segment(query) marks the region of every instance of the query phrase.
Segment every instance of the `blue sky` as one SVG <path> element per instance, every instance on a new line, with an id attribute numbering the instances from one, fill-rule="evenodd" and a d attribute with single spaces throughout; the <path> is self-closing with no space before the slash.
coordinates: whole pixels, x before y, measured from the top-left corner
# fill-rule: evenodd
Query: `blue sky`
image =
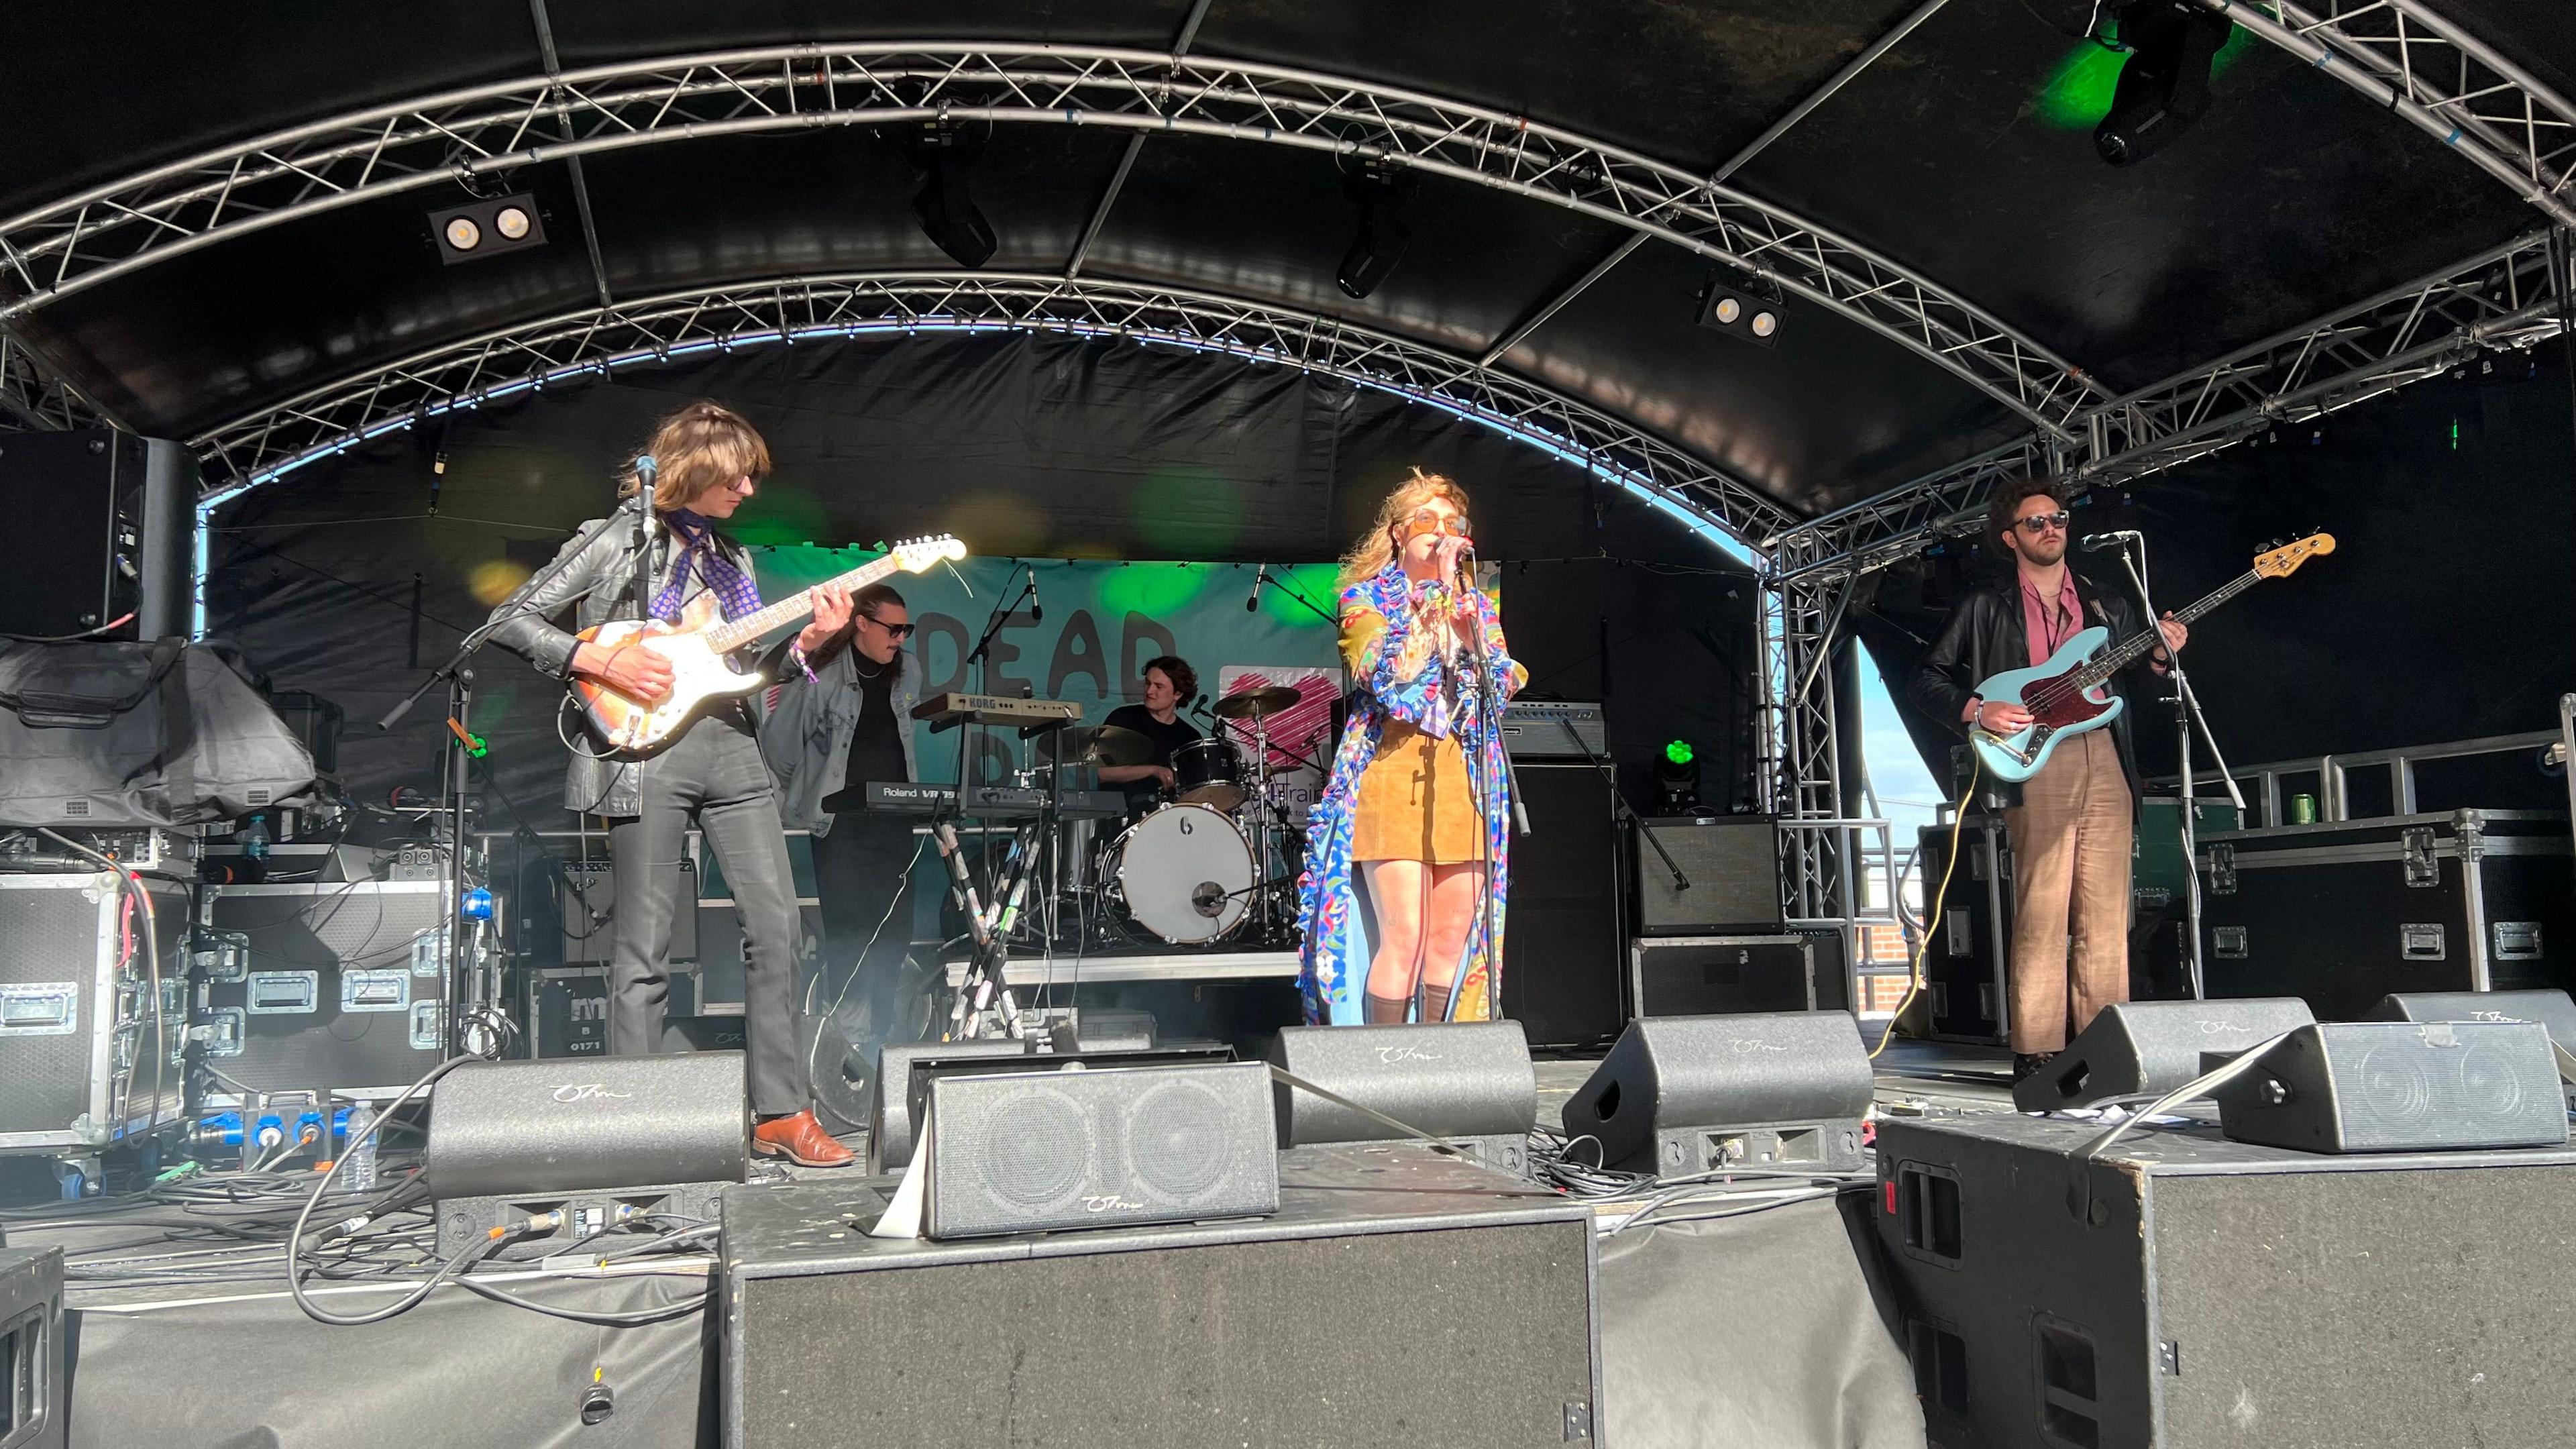
<path id="1" fill-rule="evenodd" d="M 1876 663 L 1863 647 L 1860 674 L 1864 757 L 1883 813 L 1894 823 L 1893 842 L 1900 858 L 1917 837 L 1914 831 L 1933 822 L 1935 808 L 1946 797 L 1943 788 L 1935 782 L 1898 718 Z"/>

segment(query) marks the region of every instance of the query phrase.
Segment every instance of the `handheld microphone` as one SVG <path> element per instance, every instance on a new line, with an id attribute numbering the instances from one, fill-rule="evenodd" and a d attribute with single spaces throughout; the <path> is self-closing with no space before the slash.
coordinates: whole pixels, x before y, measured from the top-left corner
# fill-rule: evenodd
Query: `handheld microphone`
<path id="1" fill-rule="evenodd" d="M 1246 612 L 1253 612 L 1257 610 L 1261 589 L 1266 580 L 1266 563 L 1258 567 L 1255 580 L 1245 606 Z"/>
<path id="2" fill-rule="evenodd" d="M 2079 546 L 2085 551 L 2099 551 L 2121 545 L 2129 541 L 2140 539 L 2143 535 L 2135 530 L 2115 530 L 2086 536 Z"/>
<path id="3" fill-rule="evenodd" d="M 1038 577 L 1036 568 L 1033 563 L 1028 569 L 1030 604 L 1030 616 L 1032 621 L 1043 621 L 1044 613 L 1038 590 Z"/>

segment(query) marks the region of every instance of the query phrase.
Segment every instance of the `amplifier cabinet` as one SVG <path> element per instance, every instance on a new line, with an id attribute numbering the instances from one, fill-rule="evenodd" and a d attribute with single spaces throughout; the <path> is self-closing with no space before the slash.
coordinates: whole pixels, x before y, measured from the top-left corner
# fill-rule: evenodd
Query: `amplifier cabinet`
<path id="1" fill-rule="evenodd" d="M 729 1188 L 723 1201 L 724 1443 L 733 1446 L 981 1446 L 1001 1443 L 1297 1446 L 1401 1444 L 1416 1449 L 1592 1444 L 1599 1379 L 1594 1229 L 1582 1204 L 1520 1195 L 1526 1183 L 1408 1145 L 1333 1144 L 1280 1154 L 1281 1211 L 1267 1219 L 945 1242 L 867 1238 L 883 1199 L 861 1184 Z"/>
<path id="2" fill-rule="evenodd" d="M 211 1069 L 234 1087 L 263 1091 L 327 1090 L 365 1097 L 392 1097 L 446 1056 L 445 884 L 431 880 L 205 886 L 197 956 L 196 1012 Z"/>
<path id="3" fill-rule="evenodd" d="M 1642 938 L 1630 943 L 1631 995 L 1636 1017 L 1698 1016 L 1758 1012 L 1814 1011 L 1820 1007 L 1814 939 L 1803 934 Z"/>
<path id="4" fill-rule="evenodd" d="M 2560 1148 L 2326 1157 L 2225 1141 L 2210 1126 L 2136 1133 L 2080 1172 L 2069 1161 L 2101 1124 L 2003 1114 L 1932 1120 L 1881 1118 L 1877 1218 L 1932 1440 L 1953 1449 L 2238 1449 L 2345 1449 L 2358 1445 L 2565 1444 L 2576 1397 L 2566 1375 L 2566 1284 L 2576 1272 L 2576 1235 L 2563 1208 L 2576 1186 L 2576 1151 Z"/>
<path id="5" fill-rule="evenodd" d="M 2305 998 L 2321 1020 L 2360 1020 L 2390 993 L 2576 987 L 2576 872 L 2571 872 L 2569 821 L 2553 812 L 2463 811 L 2259 829 L 2202 836 L 2204 963 L 2208 995 L 2216 997 L 2296 995 Z"/>
<path id="6" fill-rule="evenodd" d="M 562 928 L 562 960 L 564 964 L 605 963 L 611 959 L 616 903 L 613 863 L 605 859 L 556 861 L 554 883 Z M 673 899 L 680 904 L 674 912 L 667 961 L 688 962 L 698 959 L 699 911 L 692 906 L 700 896 L 696 863 L 685 859 L 675 866 L 680 878 Z"/>
<path id="7" fill-rule="evenodd" d="M 188 886 L 164 878 L 144 877 L 160 950 L 157 1012 L 143 921 L 109 872 L 0 874 L 0 1085 L 0 1151 L 94 1151 L 129 1135 L 179 1123 L 184 1108 L 188 943 L 193 899 Z"/>
<path id="8" fill-rule="evenodd" d="M 1654 833 L 1652 842 L 1638 829 L 1629 830 L 1628 853 L 1636 884 L 1636 933 L 1646 936 L 1699 936 L 1780 931 L 1783 921 L 1777 823 L 1770 815 L 1654 818 L 1642 823 Z M 1690 885 L 1677 888 L 1654 843 L 1659 841 Z"/>
<path id="9" fill-rule="evenodd" d="M 1961 858 L 1950 877 L 1937 928 L 1923 956 L 1931 1039 L 2001 1045 L 2009 1037 L 2009 963 L 2014 897 L 2012 859 L 2005 827 L 1996 815 L 1968 815 L 1957 829 Z M 1917 871 L 1927 902 L 1942 885 L 1953 837 L 1950 826 L 1921 829 Z"/>

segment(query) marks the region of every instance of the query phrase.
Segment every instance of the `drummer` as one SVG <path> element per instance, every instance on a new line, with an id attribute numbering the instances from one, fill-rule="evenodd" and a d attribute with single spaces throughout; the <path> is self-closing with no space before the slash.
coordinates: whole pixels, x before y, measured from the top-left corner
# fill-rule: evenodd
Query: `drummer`
<path id="1" fill-rule="evenodd" d="M 1173 760 L 1176 750 L 1203 737 L 1198 729 L 1179 716 L 1179 710 L 1196 699 L 1198 678 L 1192 666 L 1177 656 L 1160 656 L 1148 661 L 1142 668 L 1143 702 L 1120 707 L 1106 716 L 1105 724 L 1134 731 L 1149 741 L 1154 751 L 1146 764 L 1101 767 L 1097 776 L 1103 785 L 1124 788 L 1132 815 L 1152 810 L 1158 796 L 1174 788 Z"/>

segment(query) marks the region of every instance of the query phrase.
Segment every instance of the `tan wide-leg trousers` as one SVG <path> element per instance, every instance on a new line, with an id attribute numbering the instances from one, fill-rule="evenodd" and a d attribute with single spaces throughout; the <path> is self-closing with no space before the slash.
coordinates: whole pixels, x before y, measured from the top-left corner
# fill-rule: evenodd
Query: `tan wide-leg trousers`
<path id="1" fill-rule="evenodd" d="M 2127 936 L 2130 906 L 2133 825 L 2131 798 L 2109 730 L 2103 728 L 2065 742 L 2042 770 L 2022 786 L 2022 806 L 2004 812 L 2013 858 L 2016 885 L 2010 978 L 2010 1046 L 2017 1054 L 2060 1051 L 2105 1005 L 2128 1000 Z"/>

